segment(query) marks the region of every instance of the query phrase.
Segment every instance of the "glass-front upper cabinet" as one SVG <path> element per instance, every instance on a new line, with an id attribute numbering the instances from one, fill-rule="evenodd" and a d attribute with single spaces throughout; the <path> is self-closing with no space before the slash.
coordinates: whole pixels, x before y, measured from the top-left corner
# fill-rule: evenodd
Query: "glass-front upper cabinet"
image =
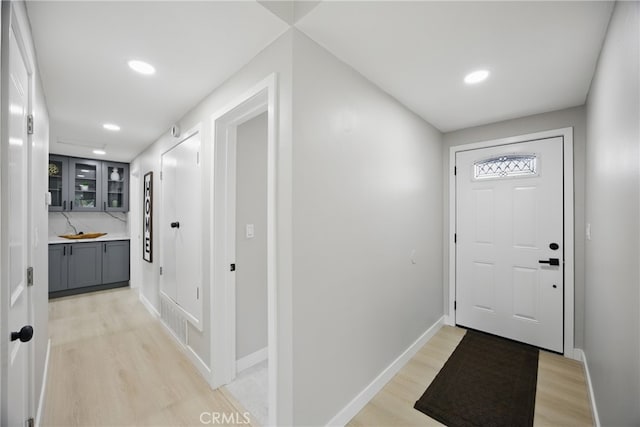
<path id="1" fill-rule="evenodd" d="M 129 178 L 129 164 L 110 162 L 103 162 L 103 205 L 103 211 L 120 212 L 128 212 Z"/>
<path id="2" fill-rule="evenodd" d="M 70 180 L 69 191 L 71 192 L 70 199 L 70 211 L 81 211 L 85 212 L 96 211 L 102 211 L 102 194 L 101 190 L 102 176 L 102 162 L 94 160 L 71 158 L 69 160 Z"/>
<path id="3" fill-rule="evenodd" d="M 68 177 L 68 157 L 51 155 L 49 156 L 48 175 L 49 179 L 48 190 L 51 194 L 51 203 L 49 207 L 49 211 L 56 212 L 66 211 L 68 208 L 68 187 L 67 183 Z"/>
<path id="4" fill-rule="evenodd" d="M 51 198 L 50 212 L 128 212 L 129 204 L 129 164 L 71 157 L 56 155 L 50 155 L 48 168 L 49 180 L 49 190 Z"/>

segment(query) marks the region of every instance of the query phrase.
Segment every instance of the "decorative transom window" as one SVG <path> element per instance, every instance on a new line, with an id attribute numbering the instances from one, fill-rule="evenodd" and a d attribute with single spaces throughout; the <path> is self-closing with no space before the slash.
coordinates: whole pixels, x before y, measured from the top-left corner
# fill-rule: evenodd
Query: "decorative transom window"
<path id="1" fill-rule="evenodd" d="M 537 175 L 537 156 L 532 154 L 515 154 L 513 155 L 506 155 L 492 158 L 480 161 L 474 163 L 474 179 L 480 179 L 515 177 L 520 177 L 530 175 Z"/>

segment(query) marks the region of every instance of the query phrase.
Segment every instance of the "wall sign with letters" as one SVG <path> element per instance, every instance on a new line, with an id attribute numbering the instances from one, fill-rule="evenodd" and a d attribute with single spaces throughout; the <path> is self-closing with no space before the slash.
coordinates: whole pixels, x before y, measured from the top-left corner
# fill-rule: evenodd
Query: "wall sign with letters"
<path id="1" fill-rule="evenodd" d="M 152 262 L 153 243 L 152 224 L 153 200 L 153 171 L 144 174 L 143 189 L 144 198 L 143 196 L 143 259 L 148 262 Z"/>

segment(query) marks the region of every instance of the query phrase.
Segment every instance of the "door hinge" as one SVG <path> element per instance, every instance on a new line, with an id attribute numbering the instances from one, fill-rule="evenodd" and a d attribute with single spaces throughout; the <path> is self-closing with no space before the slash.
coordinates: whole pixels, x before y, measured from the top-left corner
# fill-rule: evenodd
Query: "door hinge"
<path id="1" fill-rule="evenodd" d="M 457 175 L 457 166 L 454 166 L 454 176 Z"/>
<path id="2" fill-rule="evenodd" d="M 197 292 L 197 300 L 199 300 L 199 287 L 196 288 Z"/>
<path id="3" fill-rule="evenodd" d="M 27 270 L 27 286 L 33 286 L 34 282 L 34 276 L 33 278 L 34 271 L 33 267 L 28 267 Z"/>
<path id="4" fill-rule="evenodd" d="M 35 421 L 33 417 L 31 417 L 25 421 L 27 422 L 25 423 L 26 427 L 34 427 L 35 425 Z"/>
<path id="5" fill-rule="evenodd" d="M 164 172 L 160 171 L 160 180 L 164 179 L 163 178 L 163 173 Z"/>
<path id="6" fill-rule="evenodd" d="M 230 264 L 230 271 L 232 271 L 232 272 L 236 270 L 236 265 L 237 264 L 234 263 Z"/>
<path id="7" fill-rule="evenodd" d="M 196 164 L 199 165 L 199 152 L 197 152 L 196 155 L 197 155 Z"/>
<path id="8" fill-rule="evenodd" d="M 457 243 L 457 233 L 454 233 L 454 243 Z"/>
<path id="9" fill-rule="evenodd" d="M 454 301 L 454 310 L 457 310 L 457 301 Z"/>
<path id="10" fill-rule="evenodd" d="M 33 115 L 28 115 L 27 118 L 27 133 L 28 135 L 32 135 L 34 132 L 34 120 Z"/>
<path id="11" fill-rule="evenodd" d="M 163 275 L 163 267 L 160 267 L 159 270 L 160 275 Z"/>

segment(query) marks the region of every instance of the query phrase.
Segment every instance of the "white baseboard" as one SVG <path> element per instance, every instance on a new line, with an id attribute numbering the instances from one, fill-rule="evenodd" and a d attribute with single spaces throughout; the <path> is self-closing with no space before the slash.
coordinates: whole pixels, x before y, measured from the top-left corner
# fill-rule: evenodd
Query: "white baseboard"
<path id="1" fill-rule="evenodd" d="M 42 419 L 42 412 L 44 407 L 44 403 L 46 395 L 46 391 L 47 383 L 49 362 L 51 345 L 51 338 L 48 341 L 44 367 L 42 383 L 35 421 L 35 426 L 39 427 Z"/>
<path id="2" fill-rule="evenodd" d="M 156 318 L 160 318 L 160 314 L 158 310 L 149 302 L 143 294 L 141 289 L 139 289 L 139 299 L 141 302 L 149 312 L 150 314 Z"/>
<path id="3" fill-rule="evenodd" d="M 197 353 L 193 349 L 192 347 L 188 345 L 188 335 L 186 336 L 187 343 L 183 343 L 166 322 L 161 318 L 159 313 L 156 315 L 154 314 L 155 310 L 151 315 L 154 315 L 155 315 L 167 333 L 173 340 L 179 348 L 209 385 L 213 388 L 211 381 L 212 377 L 211 374 L 211 370 Z"/>
<path id="4" fill-rule="evenodd" d="M 145 297 L 140 290 L 139 295 L 139 299 L 152 316 L 160 321 L 165 330 L 191 362 L 204 379 L 211 385 L 211 370 L 202 359 L 188 344 L 182 343 L 172 330 L 161 317 L 160 313 Z"/>
<path id="5" fill-rule="evenodd" d="M 184 347 L 184 351 L 187 356 L 198 371 L 205 380 L 211 387 L 211 378 L 212 380 L 211 370 L 197 353 L 193 349 L 190 345 L 186 345 L 182 347 Z"/>
<path id="6" fill-rule="evenodd" d="M 363 390 L 346 406 L 328 422 L 327 426 L 344 426 L 379 392 L 424 345 L 428 340 L 434 336 L 443 325 L 444 319 L 444 315 L 423 333 L 420 337 L 386 368 Z"/>
<path id="7" fill-rule="evenodd" d="M 455 326 L 455 321 L 454 317 L 449 315 L 445 315 L 444 317 L 443 315 L 443 323 L 444 325 Z"/>
<path id="8" fill-rule="evenodd" d="M 236 360 L 236 371 L 240 372 L 251 367 L 256 365 L 260 363 L 268 358 L 268 347 L 265 347 L 240 359 Z"/>
<path id="9" fill-rule="evenodd" d="M 596 427 L 601 427 L 595 399 L 595 396 L 589 370 L 586 356 L 585 352 L 581 349 L 575 348 L 574 353 L 575 359 L 583 363 L 589 394 L 592 412 L 593 417 L 594 421 Z"/>

